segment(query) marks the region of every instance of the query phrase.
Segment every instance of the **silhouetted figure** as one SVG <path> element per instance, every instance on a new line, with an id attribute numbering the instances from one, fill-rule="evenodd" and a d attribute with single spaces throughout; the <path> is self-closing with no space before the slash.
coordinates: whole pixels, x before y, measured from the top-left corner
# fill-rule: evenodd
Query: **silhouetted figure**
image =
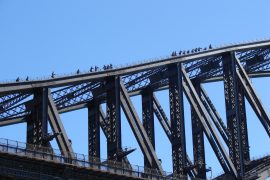
<path id="1" fill-rule="evenodd" d="M 111 63 L 109 66 L 110 69 L 113 69 L 113 65 Z"/>
<path id="2" fill-rule="evenodd" d="M 173 51 L 172 54 L 172 56 L 177 56 L 177 55 L 176 51 Z"/>
<path id="3" fill-rule="evenodd" d="M 179 55 L 183 54 L 182 53 L 181 49 L 179 52 Z"/>
<path id="4" fill-rule="evenodd" d="M 52 71 L 51 78 L 54 78 L 56 74 L 53 72 Z"/>
<path id="5" fill-rule="evenodd" d="M 189 54 L 189 50 L 188 49 L 187 54 Z"/>
<path id="6" fill-rule="evenodd" d="M 16 82 L 19 82 L 20 80 L 19 76 L 16 80 Z"/>
<path id="7" fill-rule="evenodd" d="M 191 53 L 194 53 L 194 49 L 193 50 L 192 48 Z"/>
<path id="8" fill-rule="evenodd" d="M 199 47 L 198 50 L 199 52 L 203 49 Z"/>
<path id="9" fill-rule="evenodd" d="M 95 71 L 98 71 L 99 68 L 96 66 L 95 67 Z"/>
<path id="10" fill-rule="evenodd" d="M 207 50 L 206 46 L 203 50 Z"/>
<path id="11" fill-rule="evenodd" d="M 187 54 L 185 53 L 187 52 L 183 51 L 183 55 Z"/>
<path id="12" fill-rule="evenodd" d="M 195 48 L 194 52 L 196 53 L 198 50 L 198 48 Z"/>
<path id="13" fill-rule="evenodd" d="M 103 70 L 107 70 L 107 66 L 104 65 L 103 68 Z"/>
<path id="14" fill-rule="evenodd" d="M 80 70 L 78 69 L 76 73 L 79 74 L 80 74 Z"/>
<path id="15" fill-rule="evenodd" d="M 29 77 L 27 75 L 26 81 L 29 81 Z"/>
<path id="16" fill-rule="evenodd" d="M 92 72 L 93 72 L 93 69 L 95 68 L 91 67 L 89 71 Z"/>
<path id="17" fill-rule="evenodd" d="M 209 48 L 210 49 L 212 49 L 212 45 L 210 43 Z"/>

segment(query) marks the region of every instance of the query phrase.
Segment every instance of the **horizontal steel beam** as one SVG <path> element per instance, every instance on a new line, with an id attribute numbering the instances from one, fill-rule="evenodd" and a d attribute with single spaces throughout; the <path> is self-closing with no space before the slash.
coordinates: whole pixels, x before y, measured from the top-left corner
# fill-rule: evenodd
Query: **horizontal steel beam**
<path id="1" fill-rule="evenodd" d="M 256 71 L 258 72 L 246 72 L 248 76 L 248 77 L 253 78 L 268 77 L 270 77 L 270 71 L 260 71 L 262 72 Z M 223 76 L 222 75 L 220 76 L 214 77 L 207 79 L 202 82 L 207 83 L 222 81 L 223 80 Z M 134 91 L 133 93 L 135 93 Z"/>
<path id="2" fill-rule="evenodd" d="M 32 89 L 39 87 L 58 87 L 68 85 L 76 84 L 84 82 L 88 82 L 94 80 L 104 79 L 109 76 L 122 76 L 128 74 L 146 70 L 163 66 L 175 63 L 184 62 L 188 62 L 194 60 L 211 56 L 215 55 L 220 55 L 227 52 L 236 51 L 241 51 L 256 48 L 266 47 L 270 45 L 270 40 L 266 40 L 262 41 L 254 42 L 229 46 L 213 49 L 192 54 L 189 54 L 181 56 L 171 57 L 156 61 L 153 61 L 132 66 L 128 67 L 113 69 L 104 71 L 88 73 L 70 76 L 68 76 L 51 79 L 35 81 L 10 83 L 1 84 L 0 90 L 0 94 L 4 94 L 6 93 Z"/>
<path id="3" fill-rule="evenodd" d="M 0 121 L 0 127 L 12 125 L 26 122 L 25 118 L 15 118 L 17 119 L 13 119 L 2 121 Z"/>

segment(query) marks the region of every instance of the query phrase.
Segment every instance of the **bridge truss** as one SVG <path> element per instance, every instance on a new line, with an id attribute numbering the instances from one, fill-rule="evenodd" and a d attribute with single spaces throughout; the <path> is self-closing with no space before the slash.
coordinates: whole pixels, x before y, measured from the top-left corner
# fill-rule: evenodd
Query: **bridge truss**
<path id="1" fill-rule="evenodd" d="M 121 137 L 121 109 L 122 109 L 134 134 L 144 156 L 145 167 L 156 169 L 162 174 L 163 170 L 155 151 L 154 120 L 155 114 L 171 144 L 173 172 L 180 175 L 206 179 L 205 149 L 204 144 L 204 135 L 206 136 L 225 174 L 229 174 L 238 179 L 244 179 L 250 171 L 250 155 L 245 102 L 246 98 L 260 121 L 263 126 L 266 132 L 270 137 L 270 119 L 257 94 L 251 82 L 249 77 L 262 77 L 269 76 L 270 62 L 270 40 L 234 45 L 166 58 L 161 60 L 120 68 L 43 80 L 0 84 L 0 127 L 20 123 L 27 123 L 27 143 L 43 146 L 50 147 L 50 141 L 55 138 L 63 155 L 72 157 L 74 153 L 66 132 L 60 118 L 60 114 L 84 108 L 88 108 L 88 138 L 89 156 L 100 158 L 100 128 L 104 133 L 107 139 L 107 154 L 110 161 L 128 162 L 127 156 L 128 152 L 122 148 Z M 226 110 L 226 121 L 222 120 L 202 84 L 214 81 L 223 81 Z M 193 155 L 194 162 L 189 159 L 186 150 L 184 106 L 183 99 L 185 95 L 191 107 L 192 123 Z M 153 92 L 169 89 L 169 97 L 170 117 L 167 117 L 158 99 Z M 135 107 L 131 100 L 131 96 L 142 96 L 142 121 L 140 120 Z M 101 103 L 106 103 L 106 113 L 101 108 Z M 48 134 L 48 126 L 52 128 L 53 134 Z"/>

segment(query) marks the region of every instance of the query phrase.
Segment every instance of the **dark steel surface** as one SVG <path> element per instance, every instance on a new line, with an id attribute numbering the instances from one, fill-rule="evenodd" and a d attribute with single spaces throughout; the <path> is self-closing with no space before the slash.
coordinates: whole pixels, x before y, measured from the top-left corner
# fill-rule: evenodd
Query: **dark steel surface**
<path id="1" fill-rule="evenodd" d="M 120 81 L 119 77 L 113 77 L 115 76 L 108 78 L 106 81 L 106 86 L 107 98 L 106 96 L 107 105 L 106 109 L 107 113 L 107 117 L 106 117 L 109 124 L 108 129 L 107 147 L 107 151 L 108 159 L 111 160 L 116 160 L 120 161 L 122 160 L 118 158 L 117 153 L 121 151 L 122 147 L 121 140 L 121 129 L 120 108 Z"/>
<path id="2" fill-rule="evenodd" d="M 97 101 L 93 101 L 95 102 L 90 103 L 88 107 L 88 151 L 89 151 L 88 155 L 94 157 L 100 158 L 100 118 L 100 108 L 101 108 Z"/>
<path id="3" fill-rule="evenodd" d="M 154 120 L 153 102 L 153 93 L 151 89 L 146 89 L 142 94 L 142 118 L 143 126 L 152 145 L 155 150 L 155 143 Z M 144 160 L 144 166 L 147 167 L 151 167 L 150 161 L 149 163 L 146 157 Z"/>
<path id="4" fill-rule="evenodd" d="M 132 66 L 112 69 L 63 77 L 55 77 L 51 79 L 37 81 L 17 82 L 0 84 L 0 127 L 20 123 L 27 123 L 27 142 L 38 145 L 50 147 L 50 140 L 55 138 L 63 155 L 73 157 L 74 153 L 59 114 L 84 108 L 88 108 L 89 155 L 100 158 L 100 128 L 102 129 L 107 139 L 108 160 L 115 160 L 129 164 L 127 156 L 130 151 L 123 151 L 121 141 L 121 123 L 120 108 L 122 107 L 131 128 L 142 151 L 145 159 L 145 166 L 157 169 L 160 175 L 163 171 L 155 151 L 154 114 L 164 130 L 172 146 L 173 169 L 175 174 L 189 175 L 191 177 L 205 178 L 206 171 L 203 133 L 207 137 L 213 150 L 225 173 L 230 174 L 239 179 L 243 179 L 252 170 L 245 168 L 250 161 L 249 146 L 245 100 L 246 98 L 269 136 L 270 138 L 270 119 L 248 77 L 265 77 L 270 76 L 270 40 L 261 41 L 210 49 L 183 55 L 179 55 Z M 213 81 L 224 81 L 227 127 L 221 118 L 206 92 L 200 84 Z M 191 106 L 194 162 L 190 161 L 186 152 L 183 94 L 185 94 Z M 170 118 L 167 117 L 155 94 L 156 91 L 165 90 L 169 90 Z M 142 94 L 142 123 L 130 98 L 130 97 Z M 106 113 L 101 110 L 100 103 L 106 103 Z M 48 123 L 49 123 L 54 134 L 48 134 Z M 225 151 L 228 146 L 229 152 Z"/>
<path id="5" fill-rule="evenodd" d="M 244 104 L 240 102 L 242 97 L 238 95 L 242 92 L 239 92 L 239 87 L 238 82 L 236 76 L 236 69 L 234 55 L 231 53 L 228 54 L 224 55 L 223 61 L 224 91 L 225 95 L 226 113 L 227 118 L 228 138 L 228 145 L 230 157 L 234 164 L 236 168 L 238 174 L 238 178 L 240 178 L 244 176 L 244 170 L 243 147 L 241 135 L 242 134 L 240 126 L 241 122 L 240 121 L 245 118 L 240 116 L 243 114 L 239 111 L 244 108 L 239 106 Z M 243 121 L 246 122 L 246 120 Z"/>
<path id="6" fill-rule="evenodd" d="M 173 172 L 175 173 L 185 175 L 187 174 L 186 165 L 187 158 L 186 155 L 185 125 L 184 122 L 184 104 L 183 97 L 182 74 L 181 70 L 182 65 L 180 64 L 176 64 L 168 66 L 169 73 L 170 71 L 169 78 L 169 98 L 170 108 L 171 130 L 171 138 L 172 150 Z"/>
<path id="7" fill-rule="evenodd" d="M 194 164 L 196 169 L 198 173 L 196 177 L 206 179 L 206 169 L 205 154 L 204 141 L 203 128 L 201 123 L 196 113 L 192 107 L 191 110 L 191 114 L 192 130 L 193 148 L 193 152 Z M 199 96 L 201 92 L 200 87 L 200 82 L 195 82 L 194 84 L 193 82 L 196 92 L 197 90 L 197 92 Z"/>

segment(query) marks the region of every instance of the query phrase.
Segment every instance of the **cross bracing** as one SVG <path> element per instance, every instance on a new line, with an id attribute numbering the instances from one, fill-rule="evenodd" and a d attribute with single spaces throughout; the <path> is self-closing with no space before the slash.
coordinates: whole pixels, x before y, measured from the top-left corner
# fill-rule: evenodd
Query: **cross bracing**
<path id="1" fill-rule="evenodd" d="M 270 137 L 270 120 L 268 115 L 249 79 L 251 77 L 262 77 L 269 76 L 270 62 L 270 40 L 261 41 L 216 48 L 188 54 L 175 56 L 132 66 L 82 74 L 64 77 L 57 77 L 45 80 L 10 83 L 0 84 L 0 126 L 3 126 L 26 122 L 30 128 L 29 133 L 29 139 L 34 142 L 49 145 L 45 140 L 47 122 L 53 127 L 53 131 L 56 135 L 52 137 L 57 139 L 60 149 L 66 152 L 72 152 L 72 148 L 68 143 L 67 135 L 61 122 L 59 114 L 84 108 L 89 108 L 89 122 L 91 126 L 89 130 L 89 145 L 92 155 L 100 156 L 99 151 L 99 139 L 98 130 L 100 126 L 108 139 L 108 153 L 110 160 L 123 161 L 128 161 L 121 147 L 120 108 L 124 110 L 126 116 L 145 157 L 145 166 L 158 169 L 161 174 L 162 170 L 155 152 L 155 144 L 153 134 L 153 114 L 155 113 L 172 145 L 173 165 L 174 173 L 196 177 L 205 178 L 206 169 L 205 165 L 203 134 L 207 137 L 225 173 L 230 174 L 239 179 L 245 177 L 245 163 L 249 161 L 248 138 L 246 122 L 244 97 L 247 99 L 267 133 Z M 227 126 L 220 117 L 216 109 L 201 84 L 213 81 L 223 81 L 226 106 Z M 186 153 L 183 105 L 183 94 L 187 97 L 192 108 L 193 147 L 197 150 L 195 155 L 192 163 Z M 170 99 L 170 118 L 167 117 L 153 92 L 169 89 Z M 130 97 L 142 95 L 144 109 L 143 126 L 140 121 Z M 103 113 L 99 106 L 102 102 L 107 104 L 107 110 Z M 225 147 L 229 147 L 228 153 Z"/>

